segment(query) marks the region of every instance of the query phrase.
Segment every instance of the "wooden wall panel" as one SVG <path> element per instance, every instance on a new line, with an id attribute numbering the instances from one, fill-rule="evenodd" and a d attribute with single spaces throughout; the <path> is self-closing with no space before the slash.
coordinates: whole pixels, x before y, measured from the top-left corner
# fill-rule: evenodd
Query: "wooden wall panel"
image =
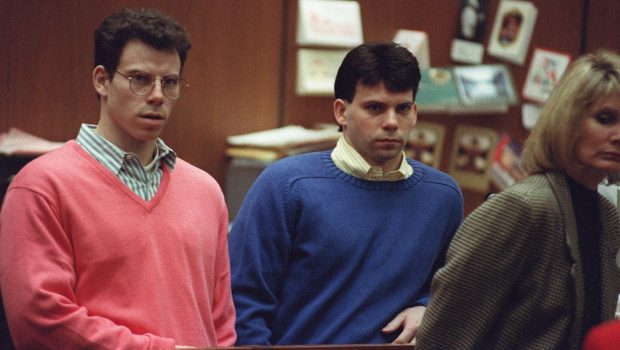
<path id="1" fill-rule="evenodd" d="M 592 51 L 601 48 L 607 48 L 620 52 L 620 20 L 620 1 L 614 0 L 588 0 L 586 39 L 586 43 L 585 47 L 586 51 Z"/>
<path id="2" fill-rule="evenodd" d="M 75 16 L 70 2 L 47 2 L 43 1 L 13 2 L 6 1 L 6 12 L 2 12 L 2 20 L 8 28 L 3 33 L 3 52 L 0 67 L 6 69 L 7 85 L 3 85 L 2 104 L 7 106 L 6 114 L 2 115 L 2 130 L 5 131 L 8 126 L 14 126 L 54 140 L 64 140 L 75 135 L 81 120 L 95 121 L 96 103 L 95 94 L 89 79 L 92 65 L 92 31 L 85 31 L 85 19 Z"/>
<path id="3" fill-rule="evenodd" d="M 282 1 L 266 0 L 229 1 L 225 0 L 193 1 L 96 1 L 18 1 L 0 0 L 3 53 L 0 59 L 2 86 L 0 131 L 5 131 L 10 127 L 17 127 L 48 139 L 60 141 L 74 138 L 82 122 L 97 123 L 99 107 L 91 81 L 93 62 L 93 31 L 106 16 L 121 7 L 155 7 L 169 14 L 187 27 L 191 37 L 192 45 L 184 74 L 192 86 L 178 103 L 163 137 L 184 159 L 210 172 L 222 184 L 226 160 L 224 156 L 225 136 L 277 126 L 279 113 L 281 38 L 283 16 Z"/>
<path id="4" fill-rule="evenodd" d="M 8 55 L 6 50 L 3 50 L 4 53 L 0 59 L 0 96 L 8 96 L 6 97 L 0 97 L 0 132 L 5 132 L 8 128 L 8 118 L 6 117 L 8 114 L 8 105 L 7 101 L 8 99 L 9 73 L 8 64 L 9 60 L 7 59 Z M 8 48 L 9 40 L 9 21 L 4 19 L 3 14 L 7 13 L 10 5 L 9 1 L 0 0 L 0 44 L 4 49 Z"/>

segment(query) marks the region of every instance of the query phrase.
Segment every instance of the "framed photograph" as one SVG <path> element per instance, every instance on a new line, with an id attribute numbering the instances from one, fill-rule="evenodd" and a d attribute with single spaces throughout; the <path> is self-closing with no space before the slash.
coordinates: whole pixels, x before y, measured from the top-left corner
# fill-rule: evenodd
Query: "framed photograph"
<path id="1" fill-rule="evenodd" d="M 488 46 L 488 54 L 516 64 L 522 65 L 525 60 L 538 12 L 533 3 L 529 1 L 513 0 L 502 0 L 499 4 Z"/>
<path id="2" fill-rule="evenodd" d="M 481 64 L 483 56 L 484 50 L 483 40 L 488 16 L 488 0 L 461 0 L 456 33 L 452 41 L 450 54 L 452 61 L 474 64 Z"/>
<path id="3" fill-rule="evenodd" d="M 427 122 L 418 122 L 411 132 L 405 150 L 407 157 L 417 160 L 427 165 L 437 168 L 439 168 L 440 164 L 445 132 L 445 128 L 442 124 Z"/>
<path id="4" fill-rule="evenodd" d="M 416 102 L 419 112 L 429 112 L 431 111 L 446 112 L 461 105 L 461 101 L 454 80 L 451 67 L 433 67 L 435 68 L 421 69 L 421 79 L 419 85 L 418 92 L 416 96 Z"/>
<path id="5" fill-rule="evenodd" d="M 451 155 L 449 172 L 462 187 L 482 192 L 488 192 L 490 184 L 490 171 L 493 152 L 497 139 L 498 135 L 495 130 L 487 128 L 459 125 L 456 129 Z"/>
<path id="6" fill-rule="evenodd" d="M 298 7 L 297 34 L 297 45 L 322 46 L 353 47 L 363 43 L 362 27 L 360 6 L 357 1 L 329 0 L 298 0 Z"/>
<path id="7" fill-rule="evenodd" d="M 540 103 L 544 103 L 548 98 L 552 90 L 566 69 L 571 59 L 568 53 L 554 51 L 540 48 L 534 50 L 522 92 L 523 97 L 532 101 Z"/>
<path id="8" fill-rule="evenodd" d="M 333 96 L 333 91 L 335 79 L 338 69 L 348 50 L 330 50 L 308 49 L 299 49 L 297 53 L 297 64 L 296 89 L 297 95 Z"/>
<path id="9" fill-rule="evenodd" d="M 505 65 L 497 64 L 491 65 L 465 66 L 458 66 L 453 69 L 456 85 L 462 102 L 466 105 L 513 105 L 517 103 L 517 97 L 510 72 Z"/>

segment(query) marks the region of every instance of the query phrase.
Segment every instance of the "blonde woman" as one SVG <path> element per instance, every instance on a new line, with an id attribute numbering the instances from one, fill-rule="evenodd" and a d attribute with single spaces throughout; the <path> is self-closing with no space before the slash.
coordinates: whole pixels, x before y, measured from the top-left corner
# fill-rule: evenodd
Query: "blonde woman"
<path id="1" fill-rule="evenodd" d="M 521 349 L 579 349 L 587 332 L 592 326 L 613 318 L 620 285 L 620 271 L 616 263 L 616 255 L 620 246 L 620 219 L 614 206 L 597 192 L 597 185 L 603 181 L 613 180 L 620 171 L 620 56 L 606 50 L 579 57 L 573 62 L 552 93 L 542 112 L 538 122 L 524 146 L 523 164 L 530 176 L 489 199 L 466 218 L 449 247 L 446 264 L 434 276 L 430 303 L 419 330 L 416 349 L 504 349 L 517 347 Z"/>

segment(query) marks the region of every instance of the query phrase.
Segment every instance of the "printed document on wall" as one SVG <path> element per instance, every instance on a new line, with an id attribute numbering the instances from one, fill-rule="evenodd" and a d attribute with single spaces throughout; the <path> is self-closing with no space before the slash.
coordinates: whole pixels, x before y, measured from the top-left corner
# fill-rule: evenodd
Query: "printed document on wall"
<path id="1" fill-rule="evenodd" d="M 431 68 L 430 59 L 429 42 L 427 33 L 422 31 L 399 29 L 392 41 L 408 49 L 417 59 L 421 69 Z"/>
<path id="2" fill-rule="evenodd" d="M 299 0 L 298 7 L 297 36 L 297 45 L 320 46 L 353 47 L 363 43 L 363 39 L 360 7 L 358 1 L 318 0 Z"/>
<path id="3" fill-rule="evenodd" d="M 347 53 L 347 50 L 331 50 L 309 49 L 299 49 L 297 53 L 297 60 L 296 93 L 299 95 L 310 95 L 329 96 L 333 95 L 334 84 L 338 69 L 344 58 Z"/>

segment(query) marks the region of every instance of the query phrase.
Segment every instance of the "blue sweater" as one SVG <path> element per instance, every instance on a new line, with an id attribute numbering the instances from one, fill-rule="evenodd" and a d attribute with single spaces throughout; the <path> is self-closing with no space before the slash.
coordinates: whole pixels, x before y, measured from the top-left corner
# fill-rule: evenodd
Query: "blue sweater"
<path id="1" fill-rule="evenodd" d="M 237 345 L 390 343 L 401 331 L 385 336 L 380 330 L 403 309 L 428 302 L 430 279 L 442 260 L 448 244 L 461 222 L 463 214 L 463 200 L 459 187 L 448 175 L 416 161 L 408 160 L 414 169 L 413 175 L 405 180 L 393 182 L 374 182 L 359 179 L 340 171 L 330 158 L 331 150 L 286 158 L 269 166 L 259 177 L 249 191 L 237 215 L 229 236 L 233 295 L 237 314 Z"/>

